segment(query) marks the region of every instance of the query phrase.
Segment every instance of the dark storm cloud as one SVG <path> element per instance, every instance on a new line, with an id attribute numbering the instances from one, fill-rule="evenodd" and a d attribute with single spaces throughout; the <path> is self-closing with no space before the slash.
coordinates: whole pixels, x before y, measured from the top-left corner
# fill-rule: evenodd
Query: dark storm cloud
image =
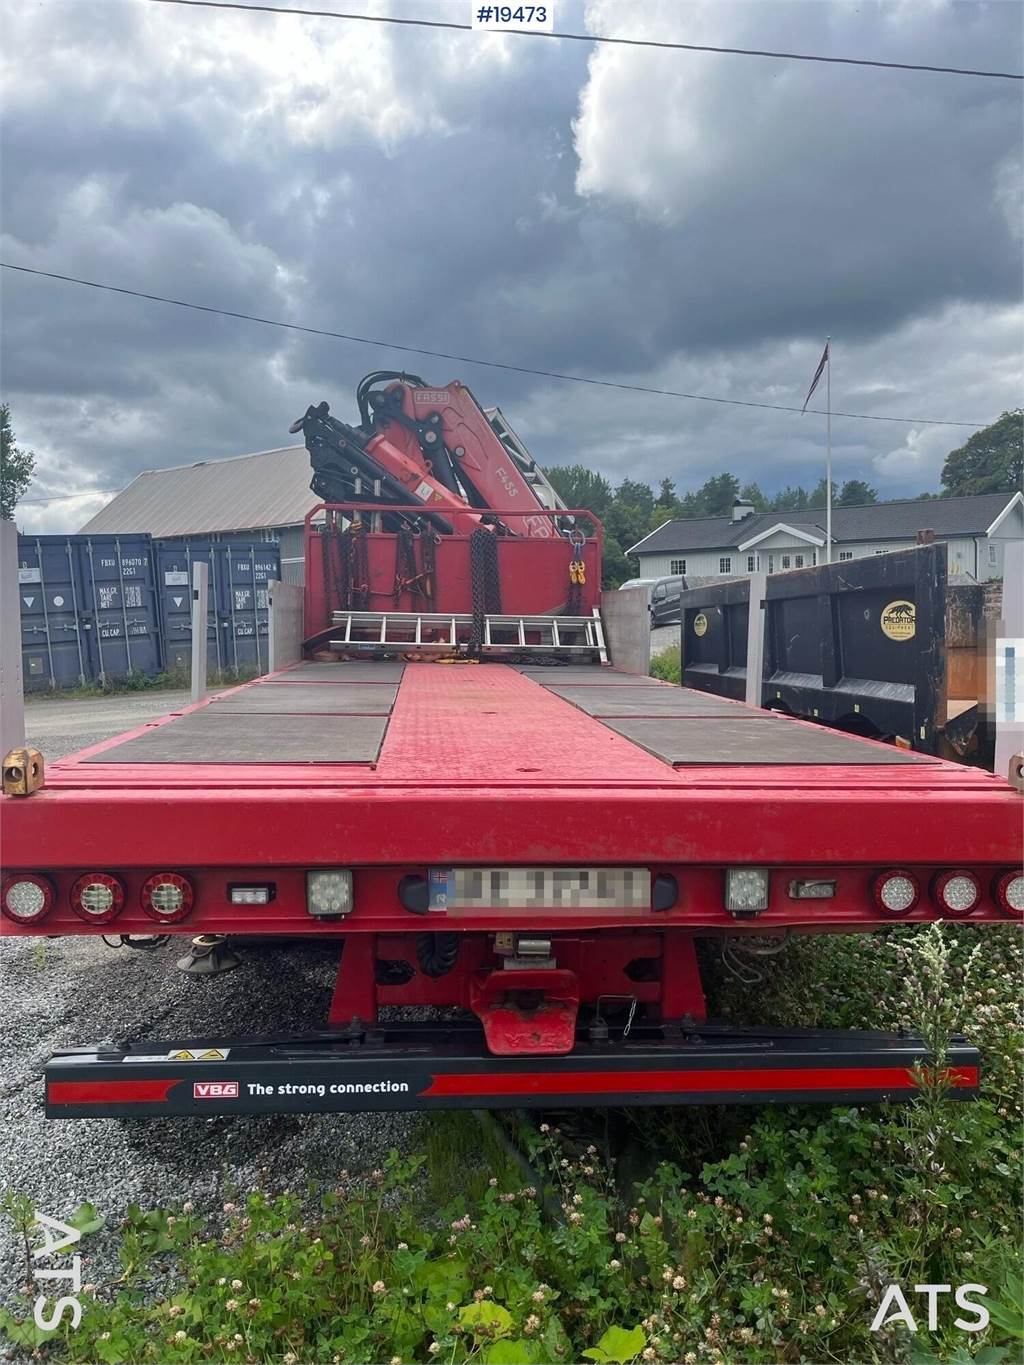
<path id="1" fill-rule="evenodd" d="M 1012 308 L 1020 300 L 1019 245 L 1012 232 L 1018 200 L 1019 91 L 1007 84 L 381 28 L 376 26 L 159 9 L 125 0 L 56 1 L 8 16 L 3 255 L 20 263 L 322 327 L 500 360 L 771 402 L 795 401 L 827 330 L 834 332 L 844 406 L 986 420 L 1010 403 L 1019 374 Z M 280 444 L 296 411 L 324 396 L 347 415 L 356 378 L 377 365 L 404 366 L 445 382 L 461 367 L 386 350 L 363 349 L 10 275 L 5 283 L 4 379 L 21 441 L 39 451 L 42 490 L 122 483 L 141 469 Z M 484 402 L 500 402 L 545 461 L 589 460 L 613 475 L 674 476 L 682 485 L 726 466 L 769 484 L 817 477 L 821 433 L 785 415 L 620 395 L 461 366 Z M 594 31 L 876 55 L 885 58 L 1002 66 L 1019 46 L 1021 12 L 1015 5 L 788 5 L 599 4 L 587 14 Z M 859 424 L 837 427 L 837 465 L 901 493 L 932 485 L 942 453 L 965 435 Z M 39 514 L 73 529 L 91 509 Z M 584 19 L 560 11 L 556 23 L 578 29 Z"/>

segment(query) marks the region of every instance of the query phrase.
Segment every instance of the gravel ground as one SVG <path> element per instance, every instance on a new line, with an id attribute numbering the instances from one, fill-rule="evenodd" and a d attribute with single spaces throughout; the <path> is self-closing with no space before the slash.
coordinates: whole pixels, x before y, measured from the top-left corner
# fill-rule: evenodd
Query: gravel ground
<path id="1" fill-rule="evenodd" d="M 52 761 L 157 718 L 188 704 L 190 699 L 189 691 L 176 689 L 83 700 L 78 699 L 26 700 L 25 721 L 28 743 L 40 749 L 46 761 Z"/>
<path id="2" fill-rule="evenodd" d="M 679 643 L 680 625 L 670 625 L 653 629 L 651 633 L 651 648 L 652 656 Z"/>
<path id="3" fill-rule="evenodd" d="M 38 1209 L 58 1218 L 71 1215 L 83 1200 L 91 1201 L 108 1220 L 103 1231 L 82 1241 L 83 1282 L 109 1287 L 119 1276 L 117 1225 L 128 1203 L 156 1206 L 191 1199 L 199 1212 L 215 1208 L 238 1191 L 256 1185 L 301 1188 L 307 1180 L 329 1179 L 344 1167 L 353 1172 L 376 1167 L 392 1146 L 407 1147 L 416 1122 L 412 1114 L 298 1115 L 246 1118 L 47 1121 L 43 1118 L 42 1068 L 50 1053 L 61 1047 L 130 1038 L 171 1039 L 205 1034 L 248 1034 L 322 1027 L 333 986 L 337 949 L 328 944 L 256 944 L 242 948 L 243 967 L 217 979 L 189 979 L 174 969 L 188 939 L 180 935 L 155 953 L 107 949 L 99 937 L 0 939 L 0 970 L 8 999 L 0 1028 L 0 1083 L 6 1140 L 0 1149 L 0 1190 L 27 1194 Z M 188 694 L 167 692 L 139 697 L 35 703 L 25 707 L 30 740 L 51 760 L 174 709 Z M 24 1311 L 20 1254 L 7 1218 L 0 1218 L 0 1302 Z"/>

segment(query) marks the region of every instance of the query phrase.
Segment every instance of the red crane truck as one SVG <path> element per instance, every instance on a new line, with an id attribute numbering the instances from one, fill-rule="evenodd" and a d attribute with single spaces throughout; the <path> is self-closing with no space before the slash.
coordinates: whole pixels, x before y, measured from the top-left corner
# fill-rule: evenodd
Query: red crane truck
<path id="1" fill-rule="evenodd" d="M 566 509 L 498 413 L 487 415 L 461 383 L 433 389 L 416 376 L 377 371 L 358 386 L 359 426 L 347 426 L 320 404 L 300 419 L 323 505 L 307 517 L 304 657 L 292 664 L 34 772 L 31 753 L 5 758 L 3 931 L 15 935 L 255 935 L 330 939 L 340 950 L 337 980 L 325 1025 L 302 1036 L 144 1040 L 58 1052 L 46 1067 L 46 1110 L 53 1118 L 427 1108 L 880 1100 L 912 1095 L 927 1052 L 920 1038 L 856 1031 L 774 1031 L 707 1022 L 696 939 L 876 930 L 939 918 L 1002 922 L 1024 914 L 1021 794 L 1000 777 L 622 671 L 604 637 L 600 607 L 601 527 L 590 513 Z M 979 1056 L 960 1039 L 947 1060 L 952 1095 L 977 1093 Z M 455 1007 L 427 1023 L 394 1022 L 385 1006 Z"/>

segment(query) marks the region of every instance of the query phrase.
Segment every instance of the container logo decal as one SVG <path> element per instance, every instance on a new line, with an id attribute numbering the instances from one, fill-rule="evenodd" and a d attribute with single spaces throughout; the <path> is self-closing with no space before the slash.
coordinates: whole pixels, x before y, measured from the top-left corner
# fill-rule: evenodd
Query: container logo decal
<path id="1" fill-rule="evenodd" d="M 891 640 L 902 642 L 913 639 L 915 634 L 916 612 L 914 603 L 903 598 L 891 602 L 884 607 L 879 618 L 882 632 Z"/>
<path id="2" fill-rule="evenodd" d="M 706 633 L 708 629 L 708 619 L 704 612 L 700 612 L 695 617 L 693 621 L 693 629 L 695 634 L 699 637 L 703 637 Z"/>

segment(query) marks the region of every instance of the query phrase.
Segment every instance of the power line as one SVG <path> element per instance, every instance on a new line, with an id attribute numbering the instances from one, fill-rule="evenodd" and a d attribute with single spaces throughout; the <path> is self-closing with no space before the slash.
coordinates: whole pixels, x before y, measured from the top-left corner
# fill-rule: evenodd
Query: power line
<path id="1" fill-rule="evenodd" d="M 632 392 L 726 405 L 786 412 L 803 413 L 800 407 L 721 397 L 596 378 L 517 365 L 311 327 L 196 303 L 0 261 L 0 268 L 122 295 L 296 332 L 369 346 L 543 378 Z M 972 422 L 832 411 L 832 416 L 862 420 L 885 421 L 916 425 L 943 425 L 975 429 L 985 426 L 985 422 Z M 807 408 L 808 412 L 824 415 L 824 410 Z"/>
<path id="2" fill-rule="evenodd" d="M 696 44 L 580 33 L 507 29 L 483 30 L 520 36 L 569 41 L 767 58 L 1001 79 L 1024 81 L 1024 74 L 856 58 Z M 239 0 L 148 0 L 149 3 L 168 4 L 199 8 L 256 12 L 381 23 L 407 27 L 475 32 L 471 24 L 337 11 L 244 3 Z"/>

